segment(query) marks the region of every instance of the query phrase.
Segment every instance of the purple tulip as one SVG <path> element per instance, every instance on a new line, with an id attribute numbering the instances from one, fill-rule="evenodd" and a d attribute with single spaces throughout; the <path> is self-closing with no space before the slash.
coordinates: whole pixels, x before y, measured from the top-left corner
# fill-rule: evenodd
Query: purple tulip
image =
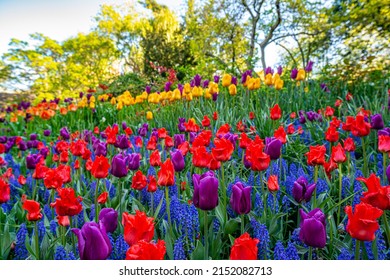
<path id="1" fill-rule="evenodd" d="M 233 144 L 234 148 L 236 148 L 237 138 L 238 140 L 238 136 L 239 135 L 235 134 L 229 132 L 225 134 L 221 137 L 226 139 L 228 140 Z"/>
<path id="2" fill-rule="evenodd" d="M 109 239 L 107 235 L 105 227 L 94 222 L 86 222 L 81 229 L 73 228 L 72 231 L 78 238 L 78 246 L 80 258 L 82 260 L 104 260 L 108 258 L 112 251 L 112 247 Z"/>
<path id="3" fill-rule="evenodd" d="M 218 84 L 220 79 L 220 76 L 216 75 L 214 77 L 214 82 Z"/>
<path id="4" fill-rule="evenodd" d="M 107 144 L 99 141 L 99 142 L 96 143 L 96 145 L 93 145 L 93 148 L 96 156 L 102 156 L 100 155 L 106 156 L 107 154 Z"/>
<path id="5" fill-rule="evenodd" d="M 204 80 L 203 83 L 203 88 L 207 88 L 209 85 L 209 80 Z"/>
<path id="6" fill-rule="evenodd" d="M 302 242 L 309 246 L 317 248 L 324 248 L 326 244 L 326 231 L 325 216 L 323 212 L 318 208 L 317 208 L 306 214 L 302 209 L 298 210 L 301 217 L 300 230 L 299 237 Z"/>
<path id="7" fill-rule="evenodd" d="M 0 143 L 4 144 L 5 143 L 6 143 L 8 139 L 7 136 L 0 136 Z"/>
<path id="8" fill-rule="evenodd" d="M 33 133 L 34 134 L 30 134 L 30 140 L 33 141 L 37 140 L 37 134 Z"/>
<path id="9" fill-rule="evenodd" d="M 306 123 L 306 119 L 305 116 L 304 111 L 300 110 L 298 113 L 299 117 L 299 121 L 301 124 L 305 124 Z"/>
<path id="10" fill-rule="evenodd" d="M 237 82 L 237 77 L 236 76 L 232 76 L 232 78 L 231 83 L 237 86 L 238 80 Z"/>
<path id="11" fill-rule="evenodd" d="M 112 208 L 104 208 L 100 211 L 99 218 L 99 224 L 104 226 L 105 230 L 110 233 L 114 232 L 116 230 L 118 222 L 118 212 L 116 211 Z"/>
<path id="12" fill-rule="evenodd" d="M 165 93 L 166 92 L 170 91 L 170 86 L 171 88 L 172 83 L 168 81 L 169 82 L 166 82 L 164 89 Z"/>
<path id="13" fill-rule="evenodd" d="M 190 132 L 189 137 L 190 135 L 190 143 L 192 144 L 195 139 L 197 135 L 197 133 L 195 132 Z"/>
<path id="14" fill-rule="evenodd" d="M 116 137 L 118 138 L 117 139 L 115 145 L 115 146 L 122 150 L 124 150 L 128 148 L 129 148 L 129 143 L 128 139 L 126 135 L 120 135 Z"/>
<path id="15" fill-rule="evenodd" d="M 265 153 L 269 155 L 271 160 L 275 160 L 279 158 L 281 154 L 281 149 L 283 145 L 283 143 L 278 139 L 274 137 L 269 138 L 268 136 L 266 139 L 266 142 Z"/>
<path id="16" fill-rule="evenodd" d="M 84 94 L 83 92 L 79 92 L 79 98 L 83 98 Z"/>
<path id="17" fill-rule="evenodd" d="M 244 155 L 244 164 L 245 168 L 249 169 L 249 167 L 250 169 L 252 165 L 251 162 L 250 163 Z"/>
<path id="18" fill-rule="evenodd" d="M 290 78 L 294 80 L 296 79 L 298 73 L 298 69 L 295 68 L 291 70 L 291 73 Z"/>
<path id="19" fill-rule="evenodd" d="M 37 154 L 31 154 L 33 155 L 28 155 L 26 158 L 26 165 L 28 169 L 35 169 L 37 164 L 38 164 L 42 156 L 43 155 Z"/>
<path id="20" fill-rule="evenodd" d="M 389 165 L 386 170 L 386 174 L 388 181 L 389 185 L 390 183 L 390 165 Z"/>
<path id="21" fill-rule="evenodd" d="M 185 130 L 185 126 L 184 124 L 186 120 L 185 118 L 179 118 L 178 127 L 179 131 L 181 132 L 185 132 L 186 128 Z"/>
<path id="22" fill-rule="evenodd" d="M 214 93 L 213 95 L 212 93 L 212 99 L 215 103 L 216 102 L 218 97 L 218 93 Z"/>
<path id="23" fill-rule="evenodd" d="M 193 87 L 195 87 L 195 82 L 193 78 L 190 82 L 190 86 Z"/>
<path id="24" fill-rule="evenodd" d="M 202 210 L 211 210 L 215 208 L 218 204 L 218 180 L 215 176 L 214 172 L 208 171 L 202 175 L 194 174 L 192 178 L 194 186 L 193 201 L 194 205 L 198 208 Z"/>
<path id="25" fill-rule="evenodd" d="M 111 169 L 111 174 L 116 177 L 121 178 L 126 176 L 128 172 L 127 169 L 127 157 L 126 157 L 121 154 L 117 154 L 112 158 Z"/>
<path id="26" fill-rule="evenodd" d="M 51 130 L 44 130 L 44 136 L 47 136 L 45 137 L 50 136 L 51 132 Z"/>
<path id="27" fill-rule="evenodd" d="M 182 84 L 178 84 L 177 87 L 182 95 L 183 92 L 184 86 L 183 84 Z"/>
<path id="28" fill-rule="evenodd" d="M 24 142 L 23 140 L 18 143 L 18 147 L 20 151 L 26 151 L 28 148 L 26 142 Z"/>
<path id="29" fill-rule="evenodd" d="M 185 135 L 183 134 L 175 134 L 174 137 L 174 147 L 177 148 L 179 147 L 179 145 L 185 142 Z"/>
<path id="30" fill-rule="evenodd" d="M 390 136 L 390 128 L 385 128 L 383 129 L 378 131 L 378 136 L 382 135 L 389 136 Z"/>
<path id="31" fill-rule="evenodd" d="M 133 153 L 129 155 L 128 156 L 128 162 L 129 162 L 128 166 L 130 170 L 138 170 L 140 166 L 140 155 L 137 153 Z"/>
<path id="32" fill-rule="evenodd" d="M 265 75 L 269 74 L 273 75 L 274 72 L 272 68 L 271 67 L 267 67 L 265 70 Z"/>
<path id="33" fill-rule="evenodd" d="M 303 201 L 305 202 L 309 202 L 316 187 L 315 183 L 308 185 L 308 181 L 305 177 L 301 176 L 294 182 L 292 191 L 292 195 L 297 202 L 300 203 Z"/>
<path id="34" fill-rule="evenodd" d="M 126 121 L 123 121 L 122 124 L 122 129 L 125 130 L 127 129 L 127 125 Z"/>
<path id="35" fill-rule="evenodd" d="M 309 63 L 308 61 L 306 68 L 305 66 L 305 71 L 307 72 L 311 72 L 313 67 L 314 62 L 310 60 L 309 59 Z"/>
<path id="36" fill-rule="evenodd" d="M 371 118 L 371 128 L 377 130 L 379 130 L 384 128 L 384 122 L 381 114 L 374 114 Z"/>
<path id="37" fill-rule="evenodd" d="M 42 148 L 39 152 L 39 154 L 41 154 L 45 159 L 47 157 L 49 153 L 49 149 L 46 147 Z"/>
<path id="38" fill-rule="evenodd" d="M 278 66 L 277 71 L 277 72 L 281 77 L 283 70 L 282 66 Z"/>
<path id="39" fill-rule="evenodd" d="M 198 74 L 196 75 L 195 75 L 193 79 L 194 83 L 195 86 L 199 87 L 201 84 L 202 77 Z"/>
<path id="40" fill-rule="evenodd" d="M 248 186 L 249 187 L 245 187 L 241 182 L 238 182 L 232 186 L 232 192 L 230 200 L 230 204 L 232 208 L 236 213 L 240 215 L 249 213 L 251 210 L 251 193 L 252 187 Z"/>
<path id="41" fill-rule="evenodd" d="M 151 88 L 148 84 L 145 88 L 145 91 L 148 93 L 146 94 L 150 94 L 151 90 Z"/>
<path id="42" fill-rule="evenodd" d="M 184 169 L 185 165 L 185 161 L 183 156 L 180 150 L 176 150 L 176 151 L 171 152 L 171 158 L 174 168 L 176 172 L 180 172 Z"/>
<path id="43" fill-rule="evenodd" d="M 29 140 L 31 141 L 27 141 L 27 146 L 29 149 L 36 148 L 38 147 L 39 141 L 35 140 Z"/>
<path id="44" fill-rule="evenodd" d="M 64 140 L 68 140 L 70 139 L 70 135 L 68 129 L 65 127 L 64 127 L 60 129 L 60 135 Z"/>
<path id="45" fill-rule="evenodd" d="M 307 119 L 312 122 L 315 120 L 317 114 L 316 113 L 312 111 L 307 111 L 309 112 L 306 112 Z"/>
<path id="46" fill-rule="evenodd" d="M 142 137 L 145 137 L 147 135 L 148 129 L 148 125 L 149 124 L 145 123 L 138 129 L 138 135 Z"/>

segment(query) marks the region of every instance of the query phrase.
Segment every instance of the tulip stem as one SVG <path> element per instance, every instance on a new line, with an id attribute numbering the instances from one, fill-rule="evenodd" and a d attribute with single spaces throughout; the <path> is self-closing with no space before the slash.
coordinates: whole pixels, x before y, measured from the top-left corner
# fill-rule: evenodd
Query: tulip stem
<path id="1" fill-rule="evenodd" d="M 98 201 L 97 203 L 98 197 L 99 182 L 99 178 L 96 183 L 95 190 L 95 197 L 94 201 L 95 205 L 94 203 L 95 211 L 95 222 L 98 223 Z"/>
<path id="2" fill-rule="evenodd" d="M 241 216 L 241 234 L 244 234 L 245 230 L 245 222 L 244 224 L 245 217 L 243 213 Z"/>
<path id="3" fill-rule="evenodd" d="M 55 191 L 55 189 L 51 189 L 51 200 L 50 198 L 51 203 L 54 203 Z M 56 218 L 55 217 L 54 207 L 53 206 L 51 210 L 52 214 L 52 219 Z"/>
<path id="4" fill-rule="evenodd" d="M 366 157 L 366 153 L 365 142 L 363 137 L 361 137 L 362 144 L 363 156 L 363 173 L 366 178 L 368 176 L 367 171 L 367 162 L 368 162 Z"/>
<path id="5" fill-rule="evenodd" d="M 313 247 L 309 246 L 308 259 L 308 260 L 312 260 L 312 248 Z"/>
<path id="6" fill-rule="evenodd" d="M 355 242 L 355 260 L 360 260 L 360 241 L 356 239 Z"/>
<path id="7" fill-rule="evenodd" d="M 316 195 L 317 191 L 316 192 L 317 188 L 317 185 L 314 189 L 313 198 L 313 209 L 317 208 L 316 207 L 317 201 L 317 193 Z M 315 165 L 314 170 L 314 183 L 317 184 L 318 176 L 318 165 Z"/>
<path id="8" fill-rule="evenodd" d="M 39 238 L 38 225 L 38 221 L 37 221 L 35 222 L 34 223 L 35 239 L 35 248 L 36 260 L 39 260 L 40 259 L 39 254 Z"/>
<path id="9" fill-rule="evenodd" d="M 342 165 L 340 164 L 338 165 L 339 173 L 339 203 L 337 217 L 337 227 L 340 223 L 341 208 L 342 192 Z"/>
<path id="10" fill-rule="evenodd" d="M 383 157 L 383 185 L 387 184 L 385 183 L 386 181 L 386 159 L 388 155 L 386 154 L 388 153 L 382 153 Z"/>
<path id="11" fill-rule="evenodd" d="M 73 252 L 76 252 L 75 247 L 76 249 L 75 244 L 75 235 L 70 232 L 71 233 L 71 237 Z M 72 216 L 69 216 L 70 224 L 70 228 L 74 227 L 73 223 L 73 219 Z"/>
<path id="12" fill-rule="evenodd" d="M 165 191 L 166 203 L 166 209 L 168 217 L 168 223 L 170 228 L 171 234 L 172 232 L 172 227 L 170 211 L 170 207 L 169 198 L 168 187 L 165 187 Z"/>
<path id="13" fill-rule="evenodd" d="M 204 259 L 207 260 L 209 259 L 208 251 L 209 247 L 208 242 L 208 222 L 207 211 L 204 211 L 204 242 L 205 246 L 204 255 Z"/>
<path id="14" fill-rule="evenodd" d="M 390 246 L 390 230 L 388 221 L 386 211 L 383 212 L 383 217 L 385 228 L 386 235 L 387 239 L 388 246 Z"/>
<path id="15" fill-rule="evenodd" d="M 152 193 L 154 192 L 150 193 L 151 199 L 151 215 L 153 218 L 154 206 L 154 193 Z"/>
<path id="16" fill-rule="evenodd" d="M 228 219 L 227 212 L 227 200 L 226 187 L 225 183 L 224 168 L 224 164 L 225 163 L 221 162 L 221 166 L 222 180 L 222 187 L 223 205 L 223 210 L 225 213 L 225 222 L 226 224 Z"/>

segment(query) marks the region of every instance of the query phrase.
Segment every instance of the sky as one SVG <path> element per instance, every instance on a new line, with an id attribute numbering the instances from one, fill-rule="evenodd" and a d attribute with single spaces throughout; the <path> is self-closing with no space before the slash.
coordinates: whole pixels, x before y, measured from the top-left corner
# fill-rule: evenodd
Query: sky
<path id="1" fill-rule="evenodd" d="M 28 40 L 30 34 L 38 32 L 58 41 L 62 41 L 80 32 L 86 33 L 94 26 L 93 17 L 99 12 L 101 4 L 121 4 L 127 2 L 124 0 L 0 0 L 0 56 L 8 50 L 8 45 L 12 37 L 21 40 Z M 171 9 L 178 13 L 184 11 L 184 0 L 158 0 L 156 1 L 167 6 Z M 267 47 L 267 55 L 266 60 L 268 65 L 274 65 L 277 60 L 277 53 L 274 46 Z"/>

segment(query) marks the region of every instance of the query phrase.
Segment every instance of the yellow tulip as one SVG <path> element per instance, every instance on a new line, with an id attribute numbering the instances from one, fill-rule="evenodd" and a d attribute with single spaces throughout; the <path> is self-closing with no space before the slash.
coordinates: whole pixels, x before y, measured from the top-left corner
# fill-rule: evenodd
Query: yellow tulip
<path id="1" fill-rule="evenodd" d="M 304 80 L 305 78 L 305 70 L 303 69 L 299 69 L 296 79 L 298 81 Z"/>
<path id="2" fill-rule="evenodd" d="M 214 83 L 215 82 L 210 82 L 209 84 L 210 94 L 214 94 L 219 92 L 218 84 Z"/>
<path id="3" fill-rule="evenodd" d="M 114 97 L 110 99 L 112 100 L 110 101 L 111 105 L 115 105 L 116 103 L 116 98 Z"/>
<path id="4" fill-rule="evenodd" d="M 255 77 L 253 86 L 255 90 L 260 88 L 261 82 L 260 78 L 256 78 Z"/>
<path id="5" fill-rule="evenodd" d="M 183 94 L 187 94 L 191 92 L 191 85 L 188 83 L 187 82 L 184 86 L 183 90 Z"/>
<path id="6" fill-rule="evenodd" d="M 96 108 L 95 107 L 95 102 L 90 102 L 89 108 L 90 107 L 92 109 Z"/>
<path id="7" fill-rule="evenodd" d="M 226 87 L 230 86 L 232 80 L 232 76 L 229 74 L 224 74 L 222 78 L 222 86 Z"/>
<path id="8" fill-rule="evenodd" d="M 235 84 L 231 84 L 229 87 L 229 94 L 233 96 L 237 94 L 237 89 Z"/>
<path id="9" fill-rule="evenodd" d="M 309 88 L 307 87 L 305 87 L 304 90 L 305 93 L 308 93 L 309 92 Z"/>
<path id="10" fill-rule="evenodd" d="M 206 99 L 212 99 L 212 94 L 211 94 L 209 89 L 207 89 L 206 88 L 205 93 L 204 95 Z"/>
<path id="11" fill-rule="evenodd" d="M 118 102 L 117 106 L 117 110 L 121 110 L 123 107 L 123 102 Z"/>
<path id="12" fill-rule="evenodd" d="M 153 113 L 150 111 L 149 110 L 146 114 L 146 119 L 148 120 L 152 120 L 153 118 Z"/>
<path id="13" fill-rule="evenodd" d="M 272 79 L 272 74 L 270 73 L 268 73 L 265 78 L 265 83 L 267 86 L 271 86 L 273 84 Z"/>
<path id="14" fill-rule="evenodd" d="M 173 92 L 173 94 L 172 98 L 175 100 L 180 100 L 181 98 L 181 94 L 180 90 L 176 88 Z"/>
<path id="15" fill-rule="evenodd" d="M 279 90 L 283 88 L 284 82 L 283 80 L 279 79 L 277 80 L 276 80 L 274 84 L 275 88 L 275 89 Z"/>

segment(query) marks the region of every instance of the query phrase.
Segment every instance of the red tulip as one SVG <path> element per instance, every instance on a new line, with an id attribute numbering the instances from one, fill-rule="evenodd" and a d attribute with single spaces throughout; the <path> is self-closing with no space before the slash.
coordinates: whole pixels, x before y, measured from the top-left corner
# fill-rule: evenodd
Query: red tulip
<path id="1" fill-rule="evenodd" d="M 234 147 L 232 143 L 227 139 L 223 138 L 219 139 L 220 138 L 215 138 L 214 142 L 215 146 L 215 148 L 212 148 L 212 154 L 215 159 L 222 162 L 227 161 L 231 158 L 231 156 L 234 151 Z"/>
<path id="2" fill-rule="evenodd" d="M 9 185 L 6 181 L 1 178 L 0 179 L 0 204 L 5 203 L 10 200 L 10 189 Z"/>
<path id="3" fill-rule="evenodd" d="M 332 146 L 332 150 L 331 159 L 336 163 L 342 163 L 346 161 L 346 158 L 345 151 L 339 142 L 338 145 L 333 147 Z"/>
<path id="4" fill-rule="evenodd" d="M 280 126 L 277 130 L 274 131 L 274 137 L 278 139 L 283 143 L 281 144 L 285 144 L 287 141 L 287 137 L 286 139 L 287 135 L 286 132 L 283 127 L 284 126 Z"/>
<path id="5" fill-rule="evenodd" d="M 155 177 L 150 175 L 149 174 L 148 179 L 149 183 L 147 189 L 148 192 L 150 192 L 154 193 L 157 189 L 157 181 Z"/>
<path id="6" fill-rule="evenodd" d="M 232 260 L 257 260 L 258 249 L 257 245 L 259 242 L 259 240 L 255 238 L 251 238 L 249 234 L 245 233 L 240 236 L 240 237 L 235 239 L 233 245 L 231 249 L 230 258 Z"/>
<path id="7" fill-rule="evenodd" d="M 157 243 L 147 242 L 142 240 L 129 248 L 126 254 L 126 260 L 163 260 L 166 253 L 166 249 L 165 242 L 164 240 L 158 240 Z"/>
<path id="8" fill-rule="evenodd" d="M 370 123 L 364 121 L 364 116 L 360 115 L 357 115 L 353 126 L 352 127 L 351 131 L 353 135 L 360 137 L 362 137 L 366 136 L 370 133 L 370 129 L 371 127 Z"/>
<path id="9" fill-rule="evenodd" d="M 201 146 L 194 149 L 193 150 L 192 162 L 195 167 L 205 168 L 209 166 L 209 162 L 211 161 L 212 155 L 207 152 L 206 147 L 202 146 Z"/>
<path id="10" fill-rule="evenodd" d="M 315 146 L 310 146 L 309 148 L 309 152 L 308 152 L 304 155 L 307 157 L 307 161 L 308 165 L 312 166 L 317 165 L 322 165 L 325 163 L 325 159 L 326 147 L 323 145 L 319 145 Z"/>
<path id="11" fill-rule="evenodd" d="M 147 179 L 145 175 L 143 174 L 141 170 L 138 170 L 134 175 L 132 179 L 131 189 L 132 188 L 136 190 L 141 190 L 146 187 L 147 183 Z"/>
<path id="12" fill-rule="evenodd" d="M 349 137 L 344 140 L 344 149 L 349 152 L 351 152 L 355 151 L 356 147 L 355 146 L 354 140 L 353 139 Z"/>
<path id="13" fill-rule="evenodd" d="M 63 183 L 63 182 L 62 178 L 58 175 L 56 169 L 50 169 L 46 172 L 44 180 L 44 184 L 47 189 L 57 189 L 61 187 Z"/>
<path id="14" fill-rule="evenodd" d="M 281 118 L 282 111 L 278 104 L 274 105 L 270 110 L 270 116 L 272 120 L 277 120 Z"/>
<path id="15" fill-rule="evenodd" d="M 42 216 L 40 204 L 36 201 L 32 200 L 27 200 L 25 196 L 22 197 L 22 201 L 23 203 L 22 208 L 28 212 L 27 216 L 27 220 L 30 221 L 36 221 L 41 219 L 43 215 Z"/>
<path id="16" fill-rule="evenodd" d="M 51 203 L 50 205 L 51 207 L 55 207 L 56 213 L 60 216 L 74 216 L 78 214 L 82 211 L 82 203 L 81 205 L 82 197 L 80 196 L 76 197 L 74 189 L 70 188 L 61 188 L 63 189 L 58 189 L 58 192 L 59 198 L 56 198 L 55 202 Z"/>
<path id="17" fill-rule="evenodd" d="M 201 122 L 203 127 L 207 127 L 210 126 L 210 120 L 208 116 L 206 114 L 203 118 L 202 122 Z"/>
<path id="18" fill-rule="evenodd" d="M 231 128 L 229 124 L 225 123 L 227 124 L 222 125 L 218 130 L 216 133 L 216 136 L 219 138 L 223 137 L 225 134 L 229 133 Z"/>
<path id="19" fill-rule="evenodd" d="M 256 117 L 255 116 L 254 112 L 249 112 L 249 119 L 252 120 Z"/>
<path id="20" fill-rule="evenodd" d="M 279 190 L 278 177 L 277 175 L 270 175 L 268 179 L 268 190 L 271 192 L 275 192 Z"/>
<path id="21" fill-rule="evenodd" d="M 128 212 L 123 213 L 122 222 L 124 229 L 124 238 L 128 245 L 132 246 L 142 240 L 147 242 L 151 241 L 154 235 L 154 218 L 150 217 L 147 217 L 145 213 L 137 210 L 135 215 L 131 215 L 127 213 Z"/>
<path id="22" fill-rule="evenodd" d="M 239 147 L 243 149 L 245 149 L 249 146 L 252 141 L 247 135 L 246 133 L 242 133 L 239 138 Z"/>
<path id="23" fill-rule="evenodd" d="M 107 158 L 102 155 L 96 157 L 95 160 L 92 165 L 91 174 L 96 178 L 106 178 L 108 175 L 110 166 L 108 158 Z"/>
<path id="24" fill-rule="evenodd" d="M 378 150 L 382 153 L 389 153 L 390 151 L 390 136 L 386 135 L 379 135 L 378 138 Z"/>
<path id="25" fill-rule="evenodd" d="M 380 209 L 372 206 L 363 202 L 361 202 L 355 206 L 355 210 L 353 214 L 352 210 L 352 206 L 345 206 L 345 211 L 348 217 L 348 221 L 346 229 L 349 234 L 354 238 L 358 240 L 365 241 L 373 241 L 375 238 L 375 232 L 379 229 L 379 225 L 377 220 L 384 212 Z"/>
<path id="26" fill-rule="evenodd" d="M 158 149 L 154 150 L 150 155 L 150 165 L 156 167 L 161 165 L 161 157 Z"/>
<path id="27" fill-rule="evenodd" d="M 366 203 L 383 210 L 390 210 L 390 186 L 382 187 L 380 183 L 380 178 L 373 173 L 367 178 L 360 177 L 356 180 L 363 182 L 367 187 L 368 191 L 363 193 L 363 197 L 360 200 Z"/>
<path id="28" fill-rule="evenodd" d="M 329 126 L 329 127 L 325 133 L 325 139 L 330 142 L 337 142 L 339 137 L 339 132 L 338 134 L 337 128 L 336 128 L 333 126 Z"/>
<path id="29" fill-rule="evenodd" d="M 105 204 L 107 202 L 108 196 L 108 192 L 105 192 L 101 193 L 98 197 L 97 202 L 100 204 Z"/>
<path id="30" fill-rule="evenodd" d="M 172 163 L 170 158 L 168 158 L 165 162 L 161 164 L 161 168 L 158 173 L 158 185 L 161 186 L 170 186 L 174 185 L 174 175 L 175 171 L 173 163 Z"/>

